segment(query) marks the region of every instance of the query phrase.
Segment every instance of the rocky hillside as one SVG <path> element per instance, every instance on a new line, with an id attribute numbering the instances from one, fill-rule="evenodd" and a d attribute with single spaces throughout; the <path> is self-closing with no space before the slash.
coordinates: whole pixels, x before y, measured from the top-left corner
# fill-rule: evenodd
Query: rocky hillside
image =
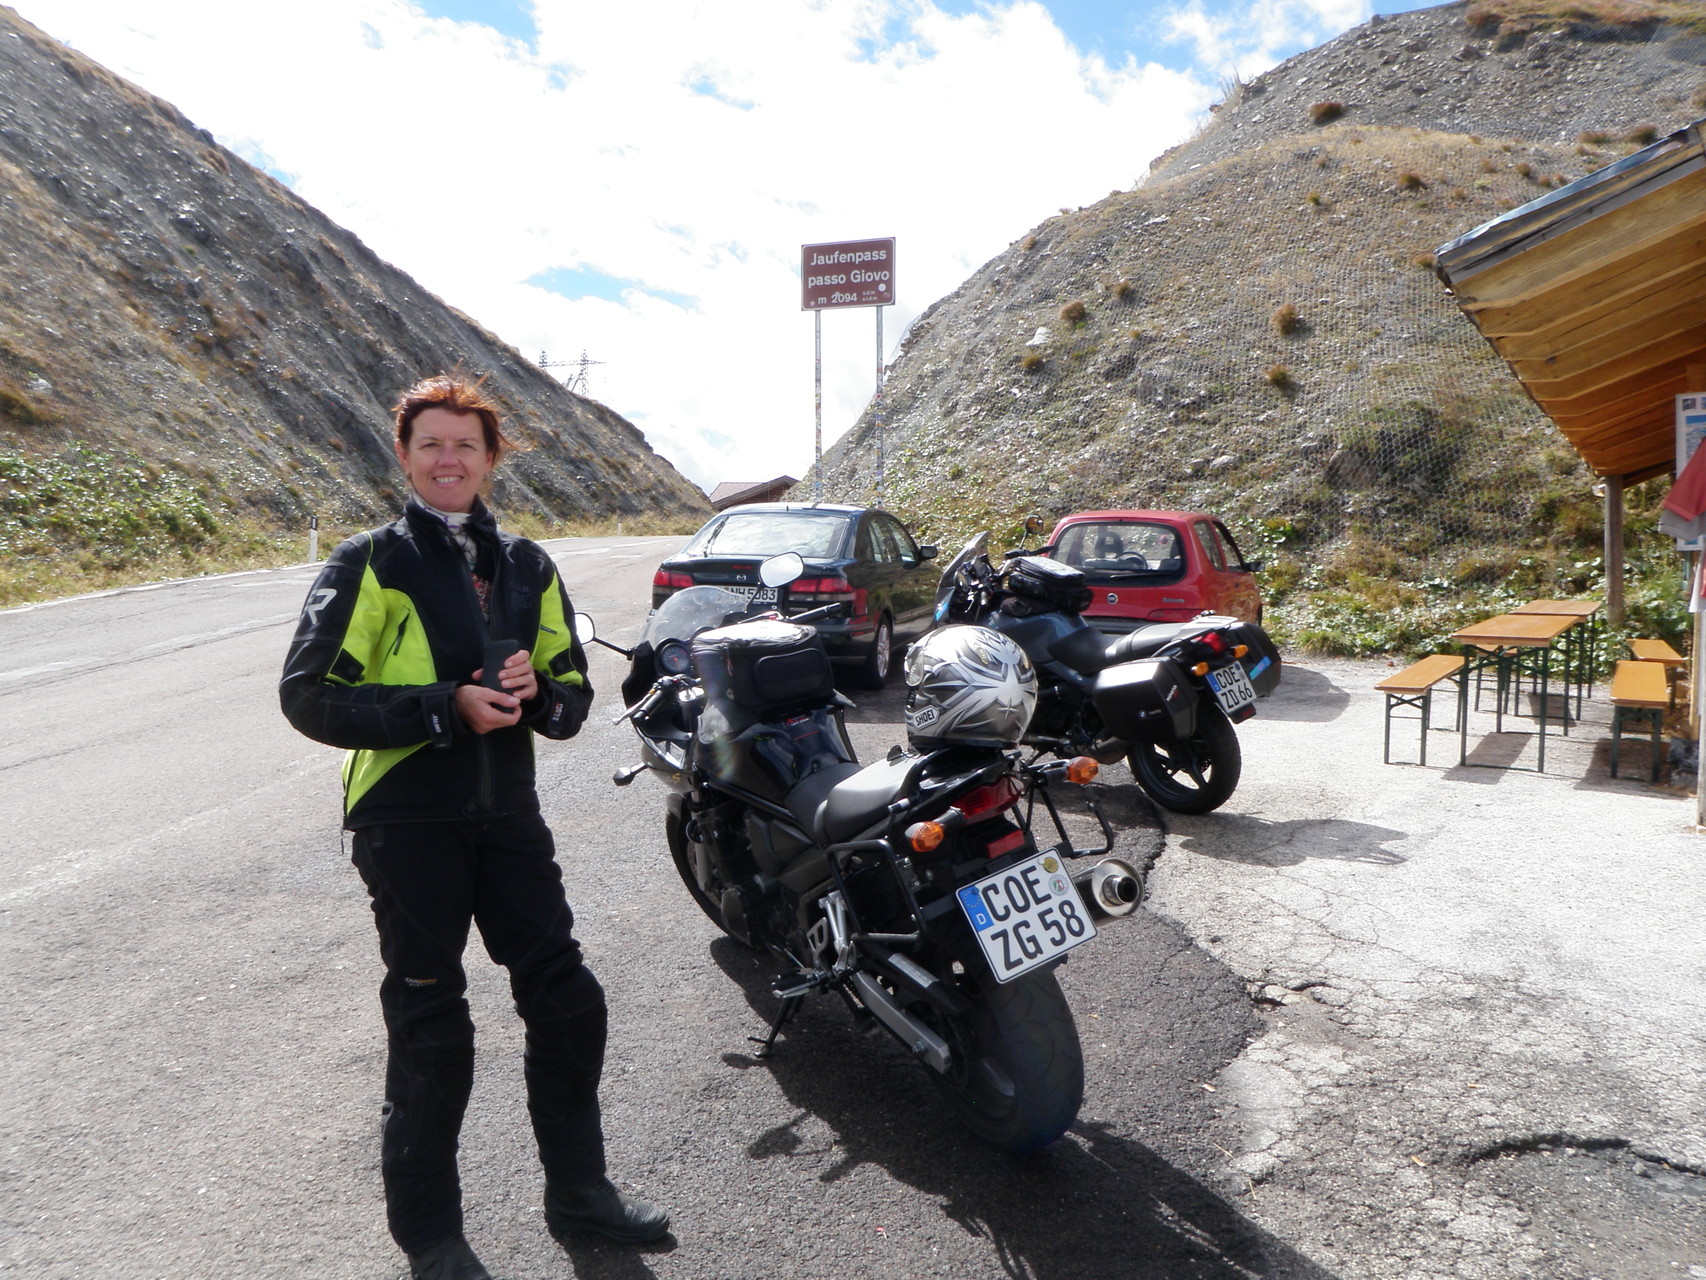
<path id="1" fill-rule="evenodd" d="M 55 538 L 104 503 L 130 509 L 172 508 L 205 528 L 234 515 L 301 529 L 312 512 L 331 524 L 358 524 L 395 509 L 397 475 L 386 410 L 399 390 L 419 376 L 457 366 L 487 377 L 517 436 L 532 448 L 501 468 L 493 496 L 501 509 L 552 518 L 709 513 L 704 495 L 651 450 L 633 425 L 598 403 L 575 396 L 469 317 L 446 305 L 268 176 L 222 148 L 168 104 L 141 91 L 0 8 L 0 539 L 13 554 L 51 551 Z M 102 473 L 124 480 L 122 496 L 100 491 Z M 76 505 L 79 515 L 56 520 L 56 508 Z"/>
<path id="2" fill-rule="evenodd" d="M 1580 590 L 1593 585 L 1599 519 L 1588 473 L 1432 275 L 1432 251 L 1443 242 L 1706 113 L 1706 4 L 1665 4 L 1666 20 L 1625 6 L 1617 23 L 1579 6 L 1558 11 L 1452 4 L 1371 22 L 1236 89 L 1194 138 L 1157 159 L 1145 184 L 1040 224 L 921 317 L 907 336 L 886 383 L 887 502 L 946 541 L 981 523 L 1011 528 L 1016 516 L 1112 505 L 1215 509 L 1273 562 L 1267 590 L 1350 588 L 1374 609 L 1368 648 L 1393 641 L 1390 618 L 1460 585 L 1513 582 L 1513 589 Z M 855 498 L 873 492 L 876 428 L 868 414 L 825 459 L 826 493 Z"/>

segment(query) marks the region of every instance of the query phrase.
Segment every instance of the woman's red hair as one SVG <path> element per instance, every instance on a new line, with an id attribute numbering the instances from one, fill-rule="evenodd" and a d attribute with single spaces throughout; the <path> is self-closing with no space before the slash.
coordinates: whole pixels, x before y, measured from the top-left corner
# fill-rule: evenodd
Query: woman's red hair
<path id="1" fill-rule="evenodd" d="M 482 391 L 483 378 L 474 383 L 454 374 L 443 374 L 421 380 L 403 392 L 394 407 L 396 440 L 405 450 L 409 443 L 415 418 L 428 409 L 439 408 L 461 415 L 475 416 L 480 420 L 485 444 L 495 463 L 508 451 L 520 447 L 503 434 L 496 406 Z"/>

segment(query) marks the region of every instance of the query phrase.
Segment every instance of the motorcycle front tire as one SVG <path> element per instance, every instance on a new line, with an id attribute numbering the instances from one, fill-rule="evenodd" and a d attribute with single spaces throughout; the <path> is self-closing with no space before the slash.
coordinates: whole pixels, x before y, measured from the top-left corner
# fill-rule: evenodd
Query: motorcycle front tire
<path id="1" fill-rule="evenodd" d="M 693 861 L 681 818 L 675 812 L 666 815 L 666 836 L 672 860 L 680 878 L 695 903 L 724 934 L 746 946 L 753 945 L 729 930 L 725 923 L 719 898 L 714 898 L 699 885 L 694 870 Z M 721 890 L 721 885 L 713 885 L 714 889 Z"/>
<path id="2" fill-rule="evenodd" d="M 1059 1137 L 1075 1119 L 1083 1099 L 1084 1070 L 1081 1046 L 1071 1011 L 1053 972 L 1027 975 L 1006 983 L 965 992 L 973 1007 L 954 1025 L 950 1039 L 954 1059 L 947 1074 L 928 1073 L 954 1113 L 974 1134 L 1011 1155 L 1035 1151 Z"/>
<path id="3" fill-rule="evenodd" d="M 1241 774 L 1241 749 L 1235 729 L 1219 705 L 1205 698 L 1198 710 L 1197 732 L 1189 738 L 1169 744 L 1138 743 L 1129 754 L 1130 769 L 1143 790 L 1159 805 L 1176 813 L 1203 814 L 1218 808 L 1234 793 Z"/>

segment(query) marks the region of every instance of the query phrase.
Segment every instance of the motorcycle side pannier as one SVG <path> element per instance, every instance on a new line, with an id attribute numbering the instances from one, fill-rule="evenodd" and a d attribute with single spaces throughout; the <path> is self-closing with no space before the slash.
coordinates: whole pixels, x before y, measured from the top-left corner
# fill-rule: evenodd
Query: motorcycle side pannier
<path id="1" fill-rule="evenodd" d="M 1010 591 L 1027 601 L 1074 615 L 1081 613 L 1091 603 L 1092 593 L 1082 570 L 1048 558 L 1028 556 L 1018 559 L 1008 573 L 1007 586 Z"/>
<path id="2" fill-rule="evenodd" d="M 1195 732 L 1197 696 L 1185 672 L 1176 662 L 1166 658 L 1130 661 L 1103 670 L 1097 677 L 1092 699 L 1109 733 L 1121 738 L 1164 741 L 1188 737 Z"/>
<path id="3" fill-rule="evenodd" d="M 720 707 L 736 731 L 753 723 L 832 703 L 835 697 L 832 669 L 819 634 L 813 628 L 777 620 L 715 629 L 701 633 L 690 644 L 693 664 L 704 683 L 708 698 Z"/>
<path id="4" fill-rule="evenodd" d="M 1258 696 L 1268 696 L 1280 684 L 1282 663 L 1277 647 L 1263 628 L 1255 623 L 1240 622 L 1228 629 L 1234 643 L 1248 645 L 1248 651 L 1241 661 Z"/>

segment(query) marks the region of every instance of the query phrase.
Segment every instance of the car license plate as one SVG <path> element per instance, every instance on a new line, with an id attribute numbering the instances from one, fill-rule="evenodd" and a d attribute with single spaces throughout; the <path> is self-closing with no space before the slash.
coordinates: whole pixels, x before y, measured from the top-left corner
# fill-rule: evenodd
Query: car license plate
<path id="1" fill-rule="evenodd" d="M 775 603 L 777 599 L 777 589 L 773 587 L 759 587 L 743 585 L 727 585 L 723 589 L 742 596 L 755 603 Z"/>
<path id="2" fill-rule="evenodd" d="M 1097 936 L 1087 908 L 1057 853 L 1049 851 L 958 890 L 958 898 L 997 980 L 1005 983 Z"/>
<path id="3" fill-rule="evenodd" d="M 1230 715 L 1255 702 L 1257 695 L 1241 664 L 1235 662 L 1224 668 L 1208 673 L 1208 679 L 1223 710 Z"/>

